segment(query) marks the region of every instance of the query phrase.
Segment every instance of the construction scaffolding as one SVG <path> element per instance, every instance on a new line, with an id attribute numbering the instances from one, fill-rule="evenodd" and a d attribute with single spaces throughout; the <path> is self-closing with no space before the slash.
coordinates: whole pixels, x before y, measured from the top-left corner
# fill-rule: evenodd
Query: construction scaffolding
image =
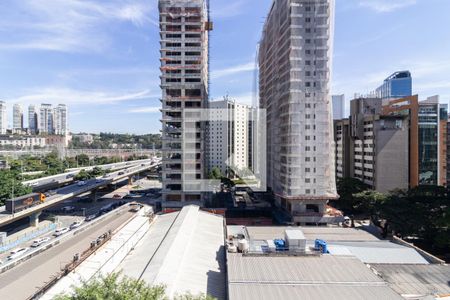
<path id="1" fill-rule="evenodd" d="M 305 213 L 313 211 L 320 214 L 324 212 L 326 200 L 337 199 L 335 177 L 333 126 L 330 88 L 332 57 L 334 0 L 275 0 L 266 21 L 259 50 L 259 66 L 260 108 L 267 109 L 267 159 L 268 183 L 276 196 L 278 203 L 292 214 Z"/>

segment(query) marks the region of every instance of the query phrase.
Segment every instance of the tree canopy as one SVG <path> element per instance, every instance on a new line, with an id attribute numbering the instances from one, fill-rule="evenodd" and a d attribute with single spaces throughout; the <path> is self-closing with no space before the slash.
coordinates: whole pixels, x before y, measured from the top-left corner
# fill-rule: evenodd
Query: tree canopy
<path id="1" fill-rule="evenodd" d="M 119 273 L 112 273 L 105 277 L 99 277 L 84 283 L 82 286 L 75 289 L 73 294 L 64 294 L 55 298 L 55 300 L 165 300 L 169 299 L 165 293 L 165 287 L 160 285 L 154 286 L 150 286 L 144 281 L 123 276 Z M 173 299 L 180 300 L 211 300 L 216 299 L 210 296 L 200 295 L 182 294 L 184 295 L 178 295 Z"/>

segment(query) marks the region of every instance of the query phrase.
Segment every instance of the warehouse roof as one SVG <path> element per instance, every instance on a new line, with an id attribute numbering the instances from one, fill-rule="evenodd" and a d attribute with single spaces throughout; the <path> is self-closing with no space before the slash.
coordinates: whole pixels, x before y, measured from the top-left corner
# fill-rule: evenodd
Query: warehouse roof
<path id="1" fill-rule="evenodd" d="M 347 252 L 355 256 L 365 263 L 402 264 L 429 264 L 429 262 L 418 252 L 413 248 L 408 247 L 385 240 L 381 240 L 377 241 L 353 242 L 331 242 L 328 248 L 331 255 L 349 255 L 342 252 Z"/>
<path id="2" fill-rule="evenodd" d="M 448 265 L 433 264 L 425 265 L 403 264 L 371 264 L 370 266 L 386 281 L 387 281 L 393 290 L 404 296 L 416 296 L 420 299 L 430 295 L 435 296 L 439 296 L 450 295 L 450 266 Z"/>
<path id="3" fill-rule="evenodd" d="M 223 219 L 224 218 L 201 211 L 198 206 L 186 206 L 181 211 L 158 216 L 155 222 L 150 229 L 135 248 L 121 264 L 119 268 L 123 271 L 124 275 L 143 279 L 151 284 L 165 284 L 168 297 L 187 292 L 194 294 L 209 294 L 219 299 L 225 299 L 225 265 Z"/>
<path id="4" fill-rule="evenodd" d="M 300 229 L 304 234 L 306 239 L 310 240 L 314 240 L 317 238 L 330 242 L 331 241 L 375 241 L 379 239 L 371 234 L 361 229 L 353 228 L 331 227 L 292 227 Z M 272 226 L 256 227 L 248 226 L 247 231 L 250 239 L 263 239 L 261 240 L 280 238 L 284 238 L 284 231 L 291 227 L 282 226 Z M 229 228 L 233 226 L 226 226 Z"/>
<path id="5" fill-rule="evenodd" d="M 228 271 L 229 299 L 256 299 L 260 300 L 267 299 L 339 299 L 377 299 L 401 299 L 382 279 L 378 277 L 360 261 L 356 257 L 327 255 L 310 257 L 298 256 L 261 256 L 243 255 L 239 253 L 228 253 Z"/>

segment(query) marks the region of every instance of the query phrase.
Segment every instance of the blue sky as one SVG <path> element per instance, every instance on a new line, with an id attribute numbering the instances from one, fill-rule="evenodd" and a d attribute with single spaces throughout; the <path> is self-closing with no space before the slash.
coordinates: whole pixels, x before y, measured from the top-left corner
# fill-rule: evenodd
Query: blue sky
<path id="1" fill-rule="evenodd" d="M 159 45 L 157 0 L 1 0 L 0 5 L 0 99 L 6 101 L 11 108 L 13 103 L 65 103 L 69 105 L 70 128 L 72 132 L 95 132 L 106 131 L 126 133 L 157 133 L 160 129 L 159 94 Z M 450 0 L 336 0 L 335 41 L 333 79 L 333 94 L 345 93 L 348 100 L 356 93 L 368 93 L 379 85 L 385 77 L 397 70 L 409 69 L 413 75 L 413 90 L 422 98 L 440 93 L 442 102 L 450 101 Z M 242 102 L 251 102 L 253 98 L 255 55 L 263 24 L 272 0 L 210 0 L 214 29 L 211 33 L 211 97 L 216 99 L 228 94 Z"/>

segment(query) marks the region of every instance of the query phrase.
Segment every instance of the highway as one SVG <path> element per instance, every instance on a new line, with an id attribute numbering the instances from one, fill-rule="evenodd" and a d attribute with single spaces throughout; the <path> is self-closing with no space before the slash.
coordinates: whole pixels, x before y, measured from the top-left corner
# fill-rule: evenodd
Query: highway
<path id="1" fill-rule="evenodd" d="M 105 219 L 56 246 L 45 251 L 13 268 L 0 275 L 0 299 L 26 299 L 35 292 L 42 286 L 64 266 L 71 261 L 76 253 L 80 253 L 89 248 L 90 242 L 109 230 L 114 231 L 134 215 L 126 210 L 122 210 L 119 215 L 112 213 Z"/>
<path id="2" fill-rule="evenodd" d="M 132 166 L 126 169 L 108 174 L 101 178 L 88 180 L 82 185 L 79 183 L 75 183 L 59 189 L 55 190 L 56 194 L 51 196 L 47 197 L 44 203 L 36 205 L 28 209 L 12 214 L 7 213 L 4 206 L 0 208 L 0 226 L 2 226 L 14 222 L 14 221 L 37 213 L 62 201 L 72 198 L 76 196 L 108 185 L 125 179 L 133 175 L 158 166 L 161 163 L 158 162 L 154 163 L 144 163 L 137 166 Z"/>
<path id="3" fill-rule="evenodd" d="M 138 165 L 144 163 L 148 163 L 152 162 L 152 159 L 143 159 L 145 160 L 140 160 L 124 162 L 115 163 L 102 165 L 98 165 L 86 167 L 75 168 L 67 169 L 67 172 L 60 174 L 40 178 L 32 180 L 24 181 L 23 184 L 26 185 L 31 186 L 35 189 L 39 188 L 40 186 L 44 186 L 52 184 L 56 184 L 55 185 L 67 183 L 73 181 L 73 176 L 79 173 L 83 169 L 88 171 L 94 169 L 92 168 L 98 167 L 104 170 L 117 170 L 129 167 Z"/>

